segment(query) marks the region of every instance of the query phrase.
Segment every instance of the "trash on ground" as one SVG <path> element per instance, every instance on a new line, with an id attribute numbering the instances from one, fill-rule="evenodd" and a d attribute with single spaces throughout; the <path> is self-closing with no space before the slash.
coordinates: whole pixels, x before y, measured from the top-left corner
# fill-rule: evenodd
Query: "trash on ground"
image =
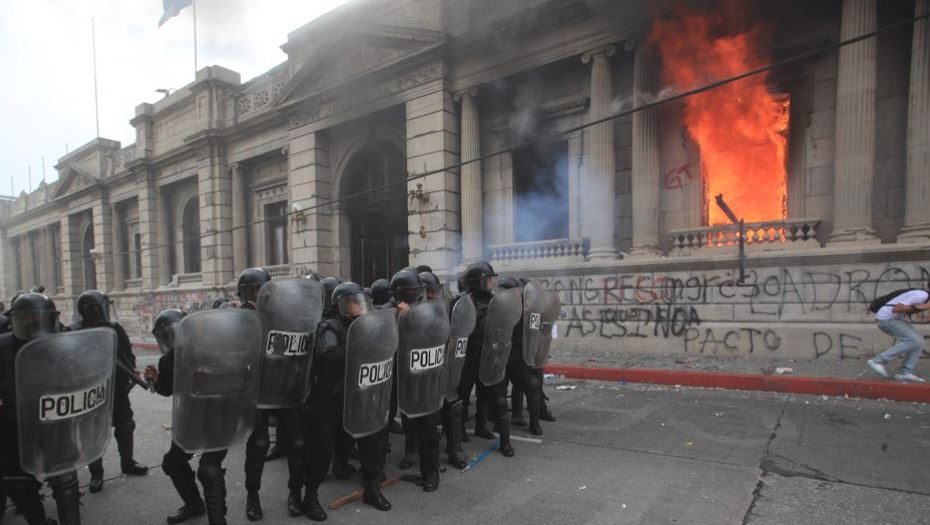
<path id="1" fill-rule="evenodd" d="M 892 417 L 890 413 L 885 413 L 883 416 L 884 419 L 886 420 L 890 420 Z"/>
<path id="2" fill-rule="evenodd" d="M 793 373 L 793 369 L 789 367 L 779 367 L 775 368 L 775 373 L 781 375 L 788 375 Z"/>
<path id="3" fill-rule="evenodd" d="M 556 390 L 566 391 L 571 390 L 578 388 L 574 385 L 561 385 L 556 387 Z"/>
<path id="4" fill-rule="evenodd" d="M 715 412 L 714 415 L 716 417 L 722 417 L 724 414 L 724 412 Z"/>

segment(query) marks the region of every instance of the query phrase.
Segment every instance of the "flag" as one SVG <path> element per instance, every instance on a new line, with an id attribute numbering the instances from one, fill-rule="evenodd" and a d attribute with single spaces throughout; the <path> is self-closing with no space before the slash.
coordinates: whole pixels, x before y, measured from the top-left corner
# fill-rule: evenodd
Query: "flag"
<path id="1" fill-rule="evenodd" d="M 178 15 L 183 8 L 191 6 L 194 0 L 163 0 L 163 4 L 164 12 L 157 26 L 160 27 L 169 19 Z"/>

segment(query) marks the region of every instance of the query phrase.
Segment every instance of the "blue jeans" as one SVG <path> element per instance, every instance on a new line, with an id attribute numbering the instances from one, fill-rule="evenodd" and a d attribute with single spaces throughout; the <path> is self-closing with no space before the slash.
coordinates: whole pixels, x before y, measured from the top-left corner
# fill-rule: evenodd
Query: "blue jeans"
<path id="1" fill-rule="evenodd" d="M 874 359 L 878 362 L 884 364 L 903 354 L 908 354 L 905 360 L 899 368 L 899 373 L 913 373 L 914 368 L 924 349 L 924 339 L 907 321 L 895 319 L 877 321 L 880 330 L 896 339 L 896 344 Z"/>

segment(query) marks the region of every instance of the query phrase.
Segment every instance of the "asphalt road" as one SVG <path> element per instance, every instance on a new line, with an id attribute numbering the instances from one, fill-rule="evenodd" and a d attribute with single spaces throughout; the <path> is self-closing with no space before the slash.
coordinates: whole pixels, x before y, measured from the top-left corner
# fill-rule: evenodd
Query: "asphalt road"
<path id="1" fill-rule="evenodd" d="M 467 473 L 448 468 L 436 493 L 426 494 L 410 482 L 400 482 L 384 490 L 395 508 L 386 514 L 357 502 L 328 513 L 331 523 L 566 524 L 757 524 L 826 525 L 930 523 L 930 405 L 743 392 L 589 382 L 548 383 L 547 389 L 557 422 L 545 424 L 541 442 L 515 441 L 516 456 L 508 459 L 496 453 Z M 168 478 L 157 468 L 144 478 L 119 477 L 116 447 L 112 442 L 105 461 L 108 480 L 102 493 L 82 497 L 84 524 L 157 524 L 182 504 Z M 137 423 L 136 459 L 157 467 L 170 444 L 171 400 L 136 389 L 132 394 Z M 266 464 L 262 494 L 266 524 L 307 522 L 306 518 L 290 518 L 286 511 L 286 462 L 280 460 Z M 244 517 L 243 448 L 235 447 L 226 459 L 229 524 L 249 523 Z M 359 488 L 357 475 L 346 481 L 329 478 L 319 492 L 324 505 Z M 402 436 L 392 435 L 393 452 L 388 456 L 388 476 L 401 474 L 397 467 L 403 448 Z M 478 454 L 491 442 L 474 438 L 466 446 L 468 454 Z M 4 525 L 25 523 L 9 511 Z M 55 513 L 51 498 L 45 501 L 51 515 Z M 87 469 L 81 471 L 82 485 L 88 481 Z M 189 523 L 206 524 L 205 517 Z"/>

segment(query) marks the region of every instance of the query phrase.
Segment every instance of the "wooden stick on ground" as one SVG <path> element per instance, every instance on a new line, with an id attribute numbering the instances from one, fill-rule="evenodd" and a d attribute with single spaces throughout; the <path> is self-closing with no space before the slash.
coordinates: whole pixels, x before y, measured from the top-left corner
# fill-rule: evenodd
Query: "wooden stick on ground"
<path id="1" fill-rule="evenodd" d="M 334 510 L 349 503 L 361 499 L 363 492 L 362 490 L 356 490 L 350 494 L 333 501 L 329 505 L 329 510 Z M 393 477 L 387 479 L 382 482 L 381 487 L 384 488 L 393 484 L 400 480 L 400 477 Z"/>

